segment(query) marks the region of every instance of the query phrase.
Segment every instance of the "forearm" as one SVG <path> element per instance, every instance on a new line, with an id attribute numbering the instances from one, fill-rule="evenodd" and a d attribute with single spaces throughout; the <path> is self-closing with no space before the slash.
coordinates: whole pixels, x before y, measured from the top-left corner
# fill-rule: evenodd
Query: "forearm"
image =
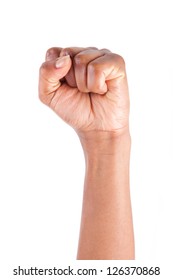
<path id="1" fill-rule="evenodd" d="M 79 135 L 84 151 L 86 163 L 86 172 L 84 188 L 83 204 L 80 235 L 77 259 L 134 259 L 134 243 L 132 217 L 131 208 L 129 182 L 129 174 L 130 142 L 130 136 L 128 130 L 122 134 L 116 135 L 114 133 L 106 132 L 97 132 L 96 136 L 89 132 L 84 135 Z"/>

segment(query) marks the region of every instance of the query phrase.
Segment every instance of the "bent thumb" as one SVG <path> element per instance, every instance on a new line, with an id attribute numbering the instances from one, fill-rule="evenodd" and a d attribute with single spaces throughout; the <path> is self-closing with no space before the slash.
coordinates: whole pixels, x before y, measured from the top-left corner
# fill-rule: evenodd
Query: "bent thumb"
<path id="1" fill-rule="evenodd" d="M 69 55 L 61 57 L 59 57 L 55 60 L 48 61 L 44 62 L 40 68 L 39 79 L 39 95 L 41 99 L 45 99 L 43 97 L 53 92 L 59 88 L 61 84 L 60 79 L 61 79 L 66 76 L 71 67 L 72 62 Z"/>

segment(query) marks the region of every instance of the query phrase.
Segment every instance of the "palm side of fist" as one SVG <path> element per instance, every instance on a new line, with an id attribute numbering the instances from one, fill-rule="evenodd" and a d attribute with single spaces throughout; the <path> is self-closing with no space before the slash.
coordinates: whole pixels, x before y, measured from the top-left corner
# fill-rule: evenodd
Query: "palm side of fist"
<path id="1" fill-rule="evenodd" d="M 52 48 L 47 51 L 46 60 L 40 68 L 39 85 L 39 96 L 42 102 L 44 103 L 54 110 L 60 117 L 77 131 L 115 131 L 123 129 L 128 126 L 129 112 L 129 98 L 127 80 L 124 61 L 122 57 L 113 53 L 106 49 L 99 50 L 96 48 L 80 48 L 72 47 L 70 48 Z"/>

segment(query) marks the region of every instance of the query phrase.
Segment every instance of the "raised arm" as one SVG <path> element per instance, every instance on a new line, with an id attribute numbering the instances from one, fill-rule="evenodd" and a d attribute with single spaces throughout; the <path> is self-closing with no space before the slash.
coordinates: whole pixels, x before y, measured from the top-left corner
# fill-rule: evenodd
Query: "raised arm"
<path id="1" fill-rule="evenodd" d="M 95 48 L 53 48 L 47 51 L 46 62 L 40 67 L 40 75 L 39 90 L 40 98 L 45 104 L 49 106 L 65 121 L 74 128 L 80 139 L 83 149 L 85 157 L 86 167 L 80 234 L 77 259 L 107 260 L 112 259 L 134 259 L 134 242 L 132 217 L 130 197 L 129 178 L 130 143 L 129 122 L 129 98 L 124 59 L 118 55 L 112 53 L 106 49 L 99 50 Z"/>

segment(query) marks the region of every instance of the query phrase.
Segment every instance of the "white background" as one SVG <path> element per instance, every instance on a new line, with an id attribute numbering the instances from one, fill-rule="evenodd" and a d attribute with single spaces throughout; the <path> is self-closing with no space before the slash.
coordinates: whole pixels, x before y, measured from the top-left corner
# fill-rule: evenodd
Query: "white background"
<path id="1" fill-rule="evenodd" d="M 77 248 L 81 211 L 84 171 L 84 160 L 79 141 L 74 131 L 49 109 L 38 100 L 38 71 L 47 49 L 53 46 L 65 47 L 70 46 L 95 46 L 99 48 L 107 48 L 123 56 L 126 62 L 131 101 L 131 112 L 130 116 L 132 143 L 131 164 L 131 192 L 133 211 L 136 246 L 136 259 L 143 264 L 148 261 L 152 264 L 162 265 L 167 263 L 171 257 L 173 249 L 173 237 L 172 218 L 173 210 L 172 195 L 173 181 L 172 177 L 173 151 L 171 143 L 173 139 L 173 97 L 173 15 L 172 1 L 165 0 L 161 1 L 122 1 L 88 1 L 71 0 L 25 1 L 20 0 L 12 1 L 0 1 L 0 217 L 0 240 L 1 270 L 4 274 L 3 279 L 12 279 L 12 269 L 18 266 L 54 265 L 61 261 L 65 263 L 75 260 Z"/>

